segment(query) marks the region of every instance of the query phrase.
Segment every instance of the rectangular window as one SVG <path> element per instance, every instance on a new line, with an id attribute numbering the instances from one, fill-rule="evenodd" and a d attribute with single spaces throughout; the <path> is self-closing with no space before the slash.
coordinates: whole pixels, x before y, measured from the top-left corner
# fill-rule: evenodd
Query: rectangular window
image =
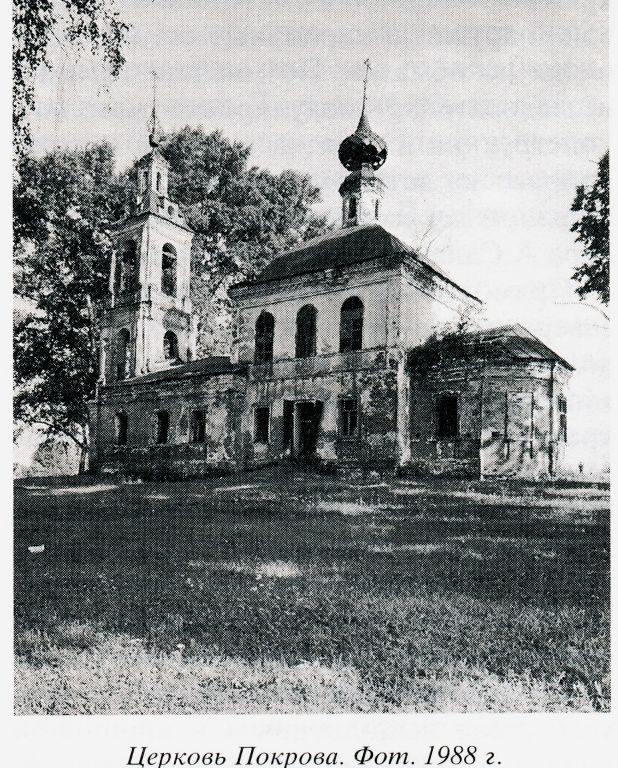
<path id="1" fill-rule="evenodd" d="M 166 411 L 159 411 L 157 414 L 157 429 L 156 442 L 159 444 L 164 444 L 168 442 L 169 436 L 169 413 Z"/>
<path id="2" fill-rule="evenodd" d="M 557 439 L 567 442 L 567 401 L 562 397 L 558 397 L 559 425 L 559 438 Z"/>
<path id="3" fill-rule="evenodd" d="M 354 398 L 340 400 L 340 435 L 344 438 L 352 438 L 358 436 L 359 418 L 358 400 Z"/>
<path id="4" fill-rule="evenodd" d="M 441 438 L 457 437 L 458 433 L 458 399 L 457 395 L 443 395 L 438 398 L 437 407 L 437 417 L 438 425 L 437 436 Z"/>
<path id="5" fill-rule="evenodd" d="M 257 406 L 254 410 L 254 443 L 269 443 L 269 438 L 270 408 L 267 406 Z"/>
<path id="6" fill-rule="evenodd" d="M 116 445 L 123 446 L 127 444 L 128 421 L 127 416 L 124 412 L 120 412 L 115 415 L 115 441 Z"/>
<path id="7" fill-rule="evenodd" d="M 192 412 L 191 423 L 191 443 L 199 443 L 203 444 L 205 442 L 206 432 L 206 412 L 203 410 L 196 410 Z"/>

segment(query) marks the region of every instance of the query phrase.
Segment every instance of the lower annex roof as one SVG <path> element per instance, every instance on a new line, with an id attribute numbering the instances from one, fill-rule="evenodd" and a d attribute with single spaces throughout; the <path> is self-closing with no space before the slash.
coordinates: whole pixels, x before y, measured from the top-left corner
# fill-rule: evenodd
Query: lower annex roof
<path id="1" fill-rule="evenodd" d="M 439 340 L 431 340 L 415 349 L 440 352 L 441 346 L 446 354 L 453 354 L 460 357 L 484 355 L 491 356 L 500 356 L 524 362 L 533 361 L 547 361 L 559 363 L 572 372 L 575 368 L 567 361 L 556 353 L 520 324 L 511 324 L 483 330 L 464 332 L 460 334 L 450 334 Z M 454 338 L 459 342 L 454 347 L 451 343 Z M 413 349 L 410 354 L 415 354 Z"/>
<path id="2" fill-rule="evenodd" d="M 197 376 L 212 376 L 239 373 L 243 373 L 247 366 L 232 363 L 229 357 L 225 356 L 198 359 L 142 375 L 113 382 L 110 386 L 127 386 L 155 381 L 176 380 L 188 379 Z"/>

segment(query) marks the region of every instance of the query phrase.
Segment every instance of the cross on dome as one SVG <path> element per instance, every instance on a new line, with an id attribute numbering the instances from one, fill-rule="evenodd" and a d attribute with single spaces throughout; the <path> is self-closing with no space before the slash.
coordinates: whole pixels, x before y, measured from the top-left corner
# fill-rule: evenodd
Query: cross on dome
<path id="1" fill-rule="evenodd" d="M 387 145 L 383 138 L 373 131 L 370 127 L 366 113 L 367 91 L 368 76 L 371 69 L 370 60 L 364 60 L 365 74 L 363 81 L 363 97 L 361 115 L 355 132 L 346 138 L 340 145 L 338 153 L 340 161 L 348 171 L 359 171 L 363 165 L 368 165 L 375 171 L 385 163 L 387 155 Z"/>

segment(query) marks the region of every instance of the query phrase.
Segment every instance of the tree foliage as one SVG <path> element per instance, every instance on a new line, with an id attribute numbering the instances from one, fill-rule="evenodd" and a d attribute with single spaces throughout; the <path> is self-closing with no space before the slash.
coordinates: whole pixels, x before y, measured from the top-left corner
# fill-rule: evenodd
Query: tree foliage
<path id="1" fill-rule="evenodd" d="M 445 324 L 433 331 L 423 344 L 408 350 L 406 358 L 406 368 L 409 373 L 419 378 L 424 378 L 431 369 L 451 365 L 454 361 L 464 359 L 468 361 L 492 358 L 496 355 L 497 349 L 486 341 L 478 331 L 478 322 L 480 318 L 480 312 L 472 314 L 465 314 L 453 321 Z"/>
<path id="2" fill-rule="evenodd" d="M 122 52 L 128 27 L 121 19 L 115 5 L 115 0 L 13 0 L 13 125 L 15 150 L 18 156 L 23 155 L 32 144 L 29 117 L 35 106 L 34 76 L 41 64 L 51 70 L 48 48 L 52 37 L 62 45 L 67 44 L 79 50 L 89 46 L 92 53 L 100 55 L 114 78 L 118 75 L 125 61 Z"/>
<path id="3" fill-rule="evenodd" d="M 609 275 L 609 222 L 610 218 L 609 201 L 609 152 L 606 152 L 598 163 L 597 177 L 593 185 L 587 187 L 583 185 L 578 186 L 571 210 L 583 214 L 572 226 L 570 230 L 577 233 L 576 241 L 583 244 L 583 263 L 574 270 L 573 279 L 579 284 L 576 290 L 581 299 L 590 295 L 596 296 L 603 304 L 608 305 L 610 298 Z"/>
<path id="4" fill-rule="evenodd" d="M 312 207 L 319 199 L 319 190 L 313 185 L 309 176 L 290 170 L 277 174 L 249 165 L 250 147 L 238 142 L 230 142 L 218 131 L 207 133 L 201 128 L 185 127 L 167 138 L 161 148 L 171 165 L 170 196 L 181 204 L 189 224 L 195 232 L 192 254 L 192 289 L 195 308 L 199 315 L 201 351 L 227 353 L 231 340 L 231 318 L 227 290 L 230 285 L 253 276 L 269 262 L 277 252 L 323 232 L 326 226 L 326 218 L 313 214 Z"/>
<path id="5" fill-rule="evenodd" d="M 68 436 L 84 449 L 87 445 L 87 402 L 93 393 L 97 375 L 96 364 L 97 330 L 95 320 L 95 308 L 107 290 L 109 262 L 112 244 L 109 227 L 126 205 L 132 191 L 126 181 L 113 174 L 113 152 L 110 144 L 102 143 L 79 150 L 57 150 L 39 159 L 25 157 L 20 160 L 14 192 L 15 290 L 23 306 L 14 326 L 15 419 L 24 423 L 41 425 L 51 434 Z"/>
<path id="6" fill-rule="evenodd" d="M 66 434 L 85 449 L 87 442 L 87 401 L 93 396 L 97 377 L 97 342 L 96 309 L 107 293 L 112 242 L 111 225 L 132 209 L 135 192 L 135 169 L 115 176 L 113 149 L 105 142 L 77 150 L 57 150 L 39 159 L 23 156 L 18 163 L 14 193 L 15 287 L 25 309 L 17 319 L 14 338 L 16 391 L 15 416 L 19 422 L 44 425 L 50 434 Z M 219 131 L 207 135 L 202 129 L 185 128 L 169 137 L 162 148 L 171 163 L 170 196 L 179 202 L 196 234 L 192 257 L 192 291 L 202 327 L 202 351 L 229 351 L 231 326 L 226 289 L 230 284 L 251 276 L 279 250 L 324 230 L 324 218 L 314 216 L 311 209 L 320 194 L 308 177 L 289 170 L 276 175 L 248 165 L 251 148 L 225 139 Z"/>

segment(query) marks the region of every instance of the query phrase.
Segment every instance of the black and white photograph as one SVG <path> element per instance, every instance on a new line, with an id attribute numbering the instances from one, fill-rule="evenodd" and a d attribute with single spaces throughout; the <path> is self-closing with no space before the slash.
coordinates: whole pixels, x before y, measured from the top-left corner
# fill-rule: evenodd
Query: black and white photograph
<path id="1" fill-rule="evenodd" d="M 610 518 L 609 13 L 605 0 L 511 0 L 347 2 L 103 0 L 12 0 L 13 476 L 14 715 L 398 715 L 471 714 L 586 714 L 610 717 Z M 466 742 L 426 743 L 398 765 L 500 764 Z M 128 745 L 114 765 L 165 765 Z M 393 764 L 393 753 L 366 754 L 359 765 Z"/>

